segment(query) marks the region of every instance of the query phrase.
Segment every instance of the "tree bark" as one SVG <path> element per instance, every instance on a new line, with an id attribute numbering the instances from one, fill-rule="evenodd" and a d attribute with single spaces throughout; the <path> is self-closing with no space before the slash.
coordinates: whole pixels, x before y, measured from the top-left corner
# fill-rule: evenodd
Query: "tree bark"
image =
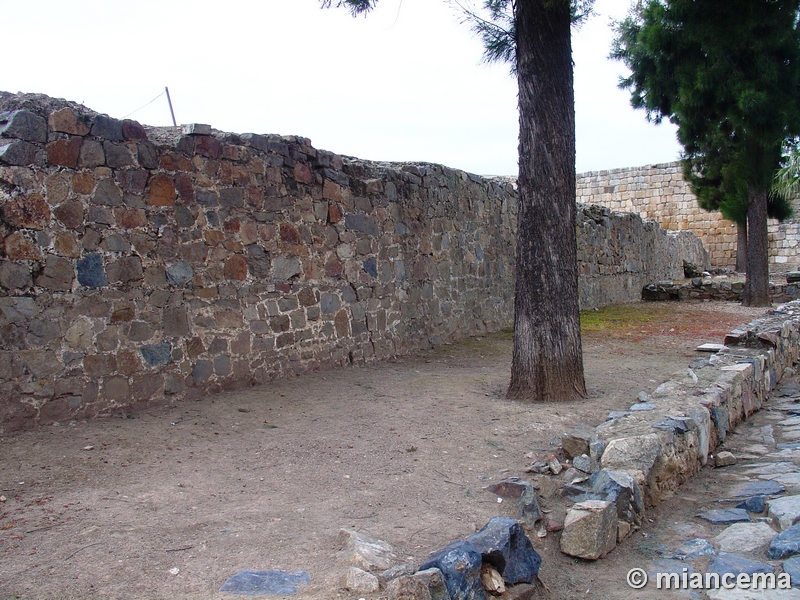
<path id="1" fill-rule="evenodd" d="M 746 278 L 743 302 L 744 306 L 770 306 L 769 284 L 768 247 L 767 216 L 767 190 L 750 188 L 748 193 L 749 199 L 747 219 L 748 224 L 747 247 L 747 265 Z"/>
<path id="2" fill-rule="evenodd" d="M 507 395 L 511 399 L 531 401 L 568 401 L 586 397 L 583 368 L 578 297 L 575 179 L 575 127 L 570 7 L 570 0 L 518 0 L 516 14 L 520 128 L 519 139 L 519 204 L 516 265 L 514 347 L 510 384 Z"/>
<path id="3" fill-rule="evenodd" d="M 735 271 L 738 273 L 745 273 L 747 270 L 747 246 L 748 248 L 747 239 L 748 234 L 747 221 L 741 225 L 737 225 L 737 239 L 736 256 Z"/>

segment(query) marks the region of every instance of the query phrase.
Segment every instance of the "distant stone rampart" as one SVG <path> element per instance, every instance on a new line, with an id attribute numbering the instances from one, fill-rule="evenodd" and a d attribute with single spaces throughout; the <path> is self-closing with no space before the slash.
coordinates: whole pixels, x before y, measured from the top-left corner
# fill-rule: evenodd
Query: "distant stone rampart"
<path id="1" fill-rule="evenodd" d="M 600 205 L 615 211 L 638 213 L 642 218 L 655 220 L 665 229 L 672 231 L 690 231 L 701 239 L 710 256 L 711 264 L 720 267 L 734 267 L 736 262 L 736 245 L 737 229 L 733 222 L 725 220 L 720 212 L 701 210 L 688 184 L 684 181 L 679 161 L 660 164 L 583 173 L 577 176 L 577 201 Z M 787 270 L 800 268 L 800 221 L 794 219 L 781 223 L 771 219 L 768 226 L 770 265 L 773 270 Z M 795 202 L 795 211 L 800 216 L 800 203 Z"/>
<path id="2" fill-rule="evenodd" d="M 95 113 L 76 104 L 43 96 L 0 94 L 0 241 L 0 431 L 115 412 L 126 412 L 177 399 L 258 384 L 304 371 L 372 361 L 512 325 L 517 193 L 513 185 L 430 164 L 384 164 L 351 159 L 313 148 L 305 137 L 222 133 L 201 125 L 157 129 Z M 646 282 L 682 276 L 682 259 L 705 264 L 704 250 L 696 237 L 666 233 L 655 224 L 594 207 L 582 207 L 578 221 L 582 307 L 638 300 Z"/>

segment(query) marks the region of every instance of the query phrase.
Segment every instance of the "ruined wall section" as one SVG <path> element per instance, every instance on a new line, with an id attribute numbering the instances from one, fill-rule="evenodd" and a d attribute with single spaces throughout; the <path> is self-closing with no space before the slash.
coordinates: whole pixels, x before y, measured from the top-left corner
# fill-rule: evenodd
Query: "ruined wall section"
<path id="1" fill-rule="evenodd" d="M 351 159 L 313 148 L 305 137 L 222 133 L 203 125 L 156 129 L 94 113 L 80 105 L 39 95 L 0 94 L 0 431 L 138 409 L 165 402 L 258 384 L 305 371 L 373 361 L 512 325 L 517 194 L 512 184 L 429 164 L 382 164 Z M 581 301 L 584 308 L 639 300 L 642 284 L 681 276 L 680 252 L 665 233 L 635 217 L 600 211 L 600 216 L 581 211 L 577 225 L 581 252 Z"/>
<path id="2" fill-rule="evenodd" d="M 614 212 L 601 206 L 579 204 L 577 222 L 580 304 L 582 309 L 587 309 L 638 301 L 643 287 L 656 281 L 684 279 L 683 260 L 708 268 L 709 256 L 698 237 L 688 232 L 670 232 L 663 230 L 656 221 L 644 220 L 636 214 Z"/>
<path id="3" fill-rule="evenodd" d="M 672 231 L 690 231 L 699 237 L 708 251 L 713 266 L 734 268 L 736 261 L 736 243 L 737 229 L 734 223 L 723 218 L 721 212 L 701 210 L 687 182 L 683 178 L 680 162 L 660 164 L 583 173 L 578 175 L 577 186 L 577 201 L 600 205 L 615 211 L 635 212 L 643 218 L 656 220 L 664 229 Z M 783 223 L 770 219 L 768 223 L 769 256 L 770 266 L 773 271 L 782 271 L 800 268 L 800 197 L 794 201 L 795 217 Z"/>
<path id="4" fill-rule="evenodd" d="M 690 231 L 699 237 L 708 251 L 712 265 L 720 267 L 734 267 L 736 258 L 736 225 L 722 217 L 721 213 L 705 211 L 698 206 L 696 198 L 683 178 L 680 163 L 675 162 L 654 165 L 589 172 L 577 175 L 577 198 L 579 202 L 597 204 L 615 211 L 637 213 L 644 219 L 653 219 L 665 229 L 672 231 Z M 771 255 L 776 252 L 771 243 Z"/>

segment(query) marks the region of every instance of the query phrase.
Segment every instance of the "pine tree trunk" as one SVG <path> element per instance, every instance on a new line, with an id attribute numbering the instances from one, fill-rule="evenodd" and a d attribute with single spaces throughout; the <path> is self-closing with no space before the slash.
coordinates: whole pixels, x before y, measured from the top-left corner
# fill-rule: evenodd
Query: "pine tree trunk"
<path id="1" fill-rule="evenodd" d="M 770 306 L 769 285 L 767 214 L 767 189 L 758 190 L 750 189 L 747 219 L 748 223 L 747 250 L 747 262 L 746 279 L 743 302 L 744 306 Z"/>
<path id="2" fill-rule="evenodd" d="M 736 256 L 735 271 L 738 273 L 745 273 L 747 270 L 747 234 L 748 236 L 747 221 L 741 225 L 737 225 L 737 239 Z"/>
<path id="3" fill-rule="evenodd" d="M 514 347 L 509 398 L 530 401 L 567 401 L 586 397 L 579 320 L 576 231 L 575 162 L 575 128 L 570 10 L 570 0 L 518 0 L 516 13 L 520 127 L 519 156 L 519 203 L 516 270 Z"/>

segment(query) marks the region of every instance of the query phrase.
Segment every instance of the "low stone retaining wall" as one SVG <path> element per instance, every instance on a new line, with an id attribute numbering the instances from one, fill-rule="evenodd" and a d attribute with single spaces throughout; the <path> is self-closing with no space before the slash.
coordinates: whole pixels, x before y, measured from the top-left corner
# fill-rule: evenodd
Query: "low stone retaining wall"
<path id="1" fill-rule="evenodd" d="M 640 394 L 640 401 L 626 411 L 613 413 L 589 435 L 565 434 L 563 446 L 574 455 L 581 451 L 581 442 L 597 463 L 596 470 L 587 481 L 562 488 L 562 493 L 576 502 L 566 519 L 560 548 L 567 554 L 592 559 L 602 557 L 640 523 L 645 507 L 655 505 L 700 470 L 716 447 L 737 424 L 759 409 L 786 369 L 797 362 L 800 355 L 800 301 L 793 301 L 730 333 L 725 339 L 726 347 L 709 357 L 694 359 L 688 368 L 654 390 L 652 394 Z"/>
<path id="2" fill-rule="evenodd" d="M 741 302 L 744 289 L 744 282 L 740 281 L 705 279 L 696 278 L 688 282 L 680 282 L 664 281 L 646 285 L 642 290 L 642 299 L 646 301 L 692 300 L 708 300 Z M 800 299 L 800 286 L 795 283 L 779 283 L 769 282 L 769 292 L 772 302 L 778 304 Z"/>

